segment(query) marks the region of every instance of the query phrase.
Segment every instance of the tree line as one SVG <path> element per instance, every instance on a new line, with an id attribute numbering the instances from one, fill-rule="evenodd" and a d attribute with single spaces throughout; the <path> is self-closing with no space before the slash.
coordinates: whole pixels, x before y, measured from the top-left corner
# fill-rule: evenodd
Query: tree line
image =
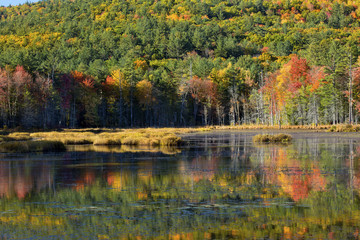
<path id="1" fill-rule="evenodd" d="M 358 29 L 360 13 L 356 4 L 338 1 L 305 1 L 301 2 L 252 0 L 244 1 L 225 1 L 213 0 L 205 2 L 148 1 L 127 2 L 115 0 L 94 1 L 82 0 L 47 0 L 36 3 L 10 7 L 0 7 L 0 126 L 32 128 L 81 127 L 187 126 L 219 124 L 308 124 L 351 123 L 359 121 L 359 33 Z"/>

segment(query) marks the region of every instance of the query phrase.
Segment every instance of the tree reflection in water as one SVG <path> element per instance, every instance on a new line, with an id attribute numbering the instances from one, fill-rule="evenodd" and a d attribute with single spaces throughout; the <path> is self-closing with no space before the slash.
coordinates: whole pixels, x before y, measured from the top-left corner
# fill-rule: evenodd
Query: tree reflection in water
<path id="1" fill-rule="evenodd" d="M 162 238 L 175 239 L 265 238 L 357 238 L 360 225 L 360 144 L 354 139 L 333 137 L 321 138 L 314 136 L 295 135 L 295 142 L 290 145 L 253 145 L 251 138 L 252 132 L 199 135 L 188 136 L 195 146 L 184 148 L 171 155 L 154 151 L 118 151 L 68 152 L 63 154 L 25 155 L 16 156 L 2 155 L 0 162 L 0 238 L 48 237 L 65 238 L 117 238 L 134 239 Z"/>

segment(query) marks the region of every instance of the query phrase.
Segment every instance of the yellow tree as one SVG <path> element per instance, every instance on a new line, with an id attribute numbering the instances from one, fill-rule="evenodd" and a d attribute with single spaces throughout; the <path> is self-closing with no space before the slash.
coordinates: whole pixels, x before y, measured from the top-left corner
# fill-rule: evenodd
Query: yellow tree
<path id="1" fill-rule="evenodd" d="M 149 126 L 149 112 L 153 102 L 155 101 L 155 99 L 153 95 L 153 87 L 152 83 L 147 80 L 141 80 L 143 81 L 139 81 L 136 85 L 135 95 L 140 105 L 141 105 L 146 108 L 146 121 Z"/>
<path id="2" fill-rule="evenodd" d="M 103 84 L 105 93 L 106 93 L 107 99 L 108 108 L 110 112 L 115 112 L 116 106 L 116 102 L 118 102 L 118 107 L 119 127 L 121 127 L 123 122 L 123 101 L 129 102 L 129 98 L 130 86 L 129 82 L 125 79 L 125 76 L 123 72 L 119 69 L 117 70 L 112 71 L 111 76 L 108 76 L 106 80 Z"/>

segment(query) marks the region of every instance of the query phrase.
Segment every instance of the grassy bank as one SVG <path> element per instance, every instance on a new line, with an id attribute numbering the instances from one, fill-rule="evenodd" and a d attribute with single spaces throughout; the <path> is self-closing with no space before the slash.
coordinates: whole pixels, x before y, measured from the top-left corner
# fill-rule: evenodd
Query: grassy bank
<path id="1" fill-rule="evenodd" d="M 324 131 L 328 130 L 332 127 L 335 126 L 333 125 L 317 125 L 319 126 L 313 125 L 281 125 L 281 127 L 278 125 L 266 125 L 256 124 L 252 124 L 250 125 L 245 125 L 225 126 L 219 126 L 213 127 L 217 130 L 280 130 L 278 129 L 285 130 L 315 130 Z M 344 126 L 342 125 L 335 125 L 336 126 Z M 360 125 L 356 125 L 356 126 L 360 126 Z"/>
<path id="2" fill-rule="evenodd" d="M 278 125 L 267 125 L 254 124 L 250 125 L 246 125 L 224 126 L 214 126 L 213 129 L 218 130 L 313 130 L 327 132 L 360 132 L 360 124 L 351 124 L 353 125 L 348 124 L 326 125 L 281 125 L 281 127 Z"/>
<path id="3" fill-rule="evenodd" d="M 28 135 L 34 139 L 49 140 L 51 141 L 56 140 L 60 141 L 67 145 L 91 144 L 96 145 L 118 145 L 141 146 L 177 146 L 182 144 L 182 139 L 177 135 L 188 133 L 205 131 L 209 131 L 211 128 L 146 128 L 142 129 L 118 129 L 114 130 L 110 129 L 98 129 L 70 130 L 32 133 Z"/>
<path id="4" fill-rule="evenodd" d="M 241 125 L 237 126 L 216 126 L 197 128 L 148 128 L 126 129 L 102 129 L 98 128 L 86 129 L 65 129 L 57 131 L 23 132 L 11 132 L 0 131 L 0 142 L 3 146 L 2 151 L 22 152 L 27 151 L 46 151 L 52 147 L 41 147 L 41 142 L 46 146 L 51 142 L 60 142 L 64 145 L 81 145 L 106 146 L 135 146 L 158 147 L 172 147 L 181 145 L 183 141 L 181 137 L 182 134 L 195 133 L 214 130 L 232 131 L 233 130 L 278 130 L 280 126 L 256 125 Z M 281 131 L 292 130 L 312 130 L 324 132 L 356 132 L 360 131 L 360 125 L 321 125 L 317 126 L 313 125 L 293 126 L 285 125 L 281 127 Z M 282 142 L 288 140 L 276 140 L 279 138 L 266 135 L 253 140 L 256 142 Z"/>
<path id="5" fill-rule="evenodd" d="M 51 146 L 51 143 L 61 143 L 62 146 L 69 145 L 82 145 L 105 146 L 135 146 L 158 147 L 166 148 L 163 147 L 173 147 L 181 145 L 183 141 L 179 135 L 182 134 L 207 131 L 211 130 L 213 128 L 141 128 L 137 129 L 66 129 L 59 131 L 37 132 L 13 132 L 9 133 L 4 132 L 0 132 L 0 152 L 28 152 L 49 151 L 62 149 L 60 145 Z"/>

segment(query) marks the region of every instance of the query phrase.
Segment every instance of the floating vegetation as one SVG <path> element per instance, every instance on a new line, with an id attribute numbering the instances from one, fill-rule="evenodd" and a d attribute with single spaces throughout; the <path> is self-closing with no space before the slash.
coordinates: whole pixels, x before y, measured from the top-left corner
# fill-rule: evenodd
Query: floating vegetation
<path id="1" fill-rule="evenodd" d="M 266 134 L 259 134 L 253 137 L 253 142 L 256 143 L 288 143 L 292 141 L 292 136 L 288 134 L 278 134 L 274 135 Z"/>

